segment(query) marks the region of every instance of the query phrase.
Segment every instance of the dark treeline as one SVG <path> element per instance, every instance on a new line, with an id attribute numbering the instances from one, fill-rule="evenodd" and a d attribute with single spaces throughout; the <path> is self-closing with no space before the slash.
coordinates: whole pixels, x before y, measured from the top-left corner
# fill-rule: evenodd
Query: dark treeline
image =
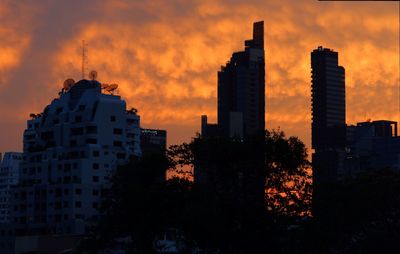
<path id="1" fill-rule="evenodd" d="M 87 238 L 78 248 L 79 253 L 97 253 L 101 250 L 121 248 L 130 253 L 154 253 L 158 250 L 168 250 L 168 241 L 161 241 L 167 236 L 174 241 L 173 247 L 180 253 L 377 253 L 375 246 L 385 245 L 389 250 L 393 250 L 393 244 L 399 240 L 399 205 L 400 176 L 390 171 L 373 172 L 348 181 L 343 184 L 330 185 L 320 189 L 320 194 L 325 197 L 321 204 L 320 215 L 316 219 L 312 215 L 312 193 L 311 170 L 306 147 L 297 137 L 287 137 L 280 131 L 266 132 L 264 139 L 247 141 L 217 138 L 195 138 L 192 142 L 170 147 L 166 154 L 156 154 L 146 155 L 141 158 L 133 158 L 129 164 L 118 169 L 113 178 L 113 184 L 102 207 L 102 218 Z M 176 177 L 163 181 L 163 177 L 168 170 L 178 172 L 192 167 L 195 171 L 195 181 Z"/>

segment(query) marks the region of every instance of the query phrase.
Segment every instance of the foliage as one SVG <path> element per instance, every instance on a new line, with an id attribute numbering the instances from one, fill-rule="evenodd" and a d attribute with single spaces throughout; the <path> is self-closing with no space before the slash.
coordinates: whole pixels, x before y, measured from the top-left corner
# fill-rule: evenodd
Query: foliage
<path id="1" fill-rule="evenodd" d="M 196 138 L 192 142 L 170 147 L 166 155 L 155 154 L 141 158 L 133 158 L 129 164 L 118 169 L 113 179 L 113 183 L 102 210 L 104 216 L 87 241 L 82 246 L 82 250 L 95 254 L 98 250 L 116 247 L 118 238 L 129 236 L 134 241 L 125 248 L 131 253 L 153 253 L 154 239 L 170 229 L 182 230 L 184 237 L 184 246 L 199 249 L 206 253 L 220 252 L 225 253 L 259 253 L 266 249 L 277 252 L 281 247 L 279 242 L 286 232 L 287 226 L 298 220 L 296 216 L 307 214 L 310 195 L 307 154 L 304 144 L 299 139 L 292 137 L 286 138 L 282 132 L 266 132 L 264 140 L 256 139 Z M 180 171 L 188 167 L 194 169 L 195 182 L 180 178 L 173 178 L 166 181 L 160 180 L 167 170 Z M 265 188 L 271 191 L 266 196 Z"/>
<path id="2" fill-rule="evenodd" d="M 399 253 L 398 241 L 400 241 L 400 197 L 398 194 L 400 190 L 400 173 L 387 170 L 369 170 L 356 177 L 348 179 L 342 183 L 337 183 L 325 184 L 318 188 L 319 196 L 324 198 L 323 202 L 319 201 L 320 210 L 320 214 L 316 219 L 312 234 L 319 240 L 317 246 L 312 248 L 322 249 L 325 251 L 334 251 L 342 253 Z"/>
<path id="3" fill-rule="evenodd" d="M 267 209 L 276 216 L 282 215 L 301 216 L 310 215 L 311 211 L 312 183 L 311 166 L 308 160 L 308 155 L 304 144 L 296 137 L 292 137 L 286 138 L 282 131 L 266 131 L 266 149 L 265 153 L 266 163 L 266 182 L 265 186 L 267 191 L 266 202 Z"/>

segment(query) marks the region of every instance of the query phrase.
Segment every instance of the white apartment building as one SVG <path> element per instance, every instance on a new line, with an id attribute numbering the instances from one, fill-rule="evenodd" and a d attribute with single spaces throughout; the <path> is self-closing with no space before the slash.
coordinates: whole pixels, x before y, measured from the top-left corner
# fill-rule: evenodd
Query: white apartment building
<path id="1" fill-rule="evenodd" d="M 110 176 L 118 165 L 126 163 L 132 155 L 141 156 L 140 143 L 140 119 L 135 110 L 127 110 L 125 101 L 120 96 L 114 95 L 102 89 L 102 85 L 97 80 L 83 80 L 66 87 L 60 92 L 60 96 L 52 101 L 40 115 L 31 114 L 31 119 L 27 121 L 27 128 L 24 133 L 24 150 L 20 173 L 20 184 L 12 190 L 11 215 L 17 234 L 21 235 L 34 234 L 81 234 L 87 232 L 92 222 L 97 220 L 99 214 L 98 210 L 103 192 L 109 185 Z"/>
<path id="2" fill-rule="evenodd" d="M 17 184 L 19 180 L 19 172 L 20 166 L 22 159 L 22 153 L 12 152 L 5 152 L 3 159 L 0 163 L 0 223 L 6 223 L 10 222 L 10 210 L 9 206 L 10 196 L 10 187 Z"/>

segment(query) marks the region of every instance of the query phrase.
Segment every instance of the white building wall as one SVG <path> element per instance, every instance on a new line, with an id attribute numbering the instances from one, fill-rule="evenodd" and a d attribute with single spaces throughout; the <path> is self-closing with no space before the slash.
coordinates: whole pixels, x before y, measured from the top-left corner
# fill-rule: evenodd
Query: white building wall
<path id="1" fill-rule="evenodd" d="M 21 166 L 21 182 L 19 186 L 13 189 L 12 218 L 17 227 L 38 233 L 55 233 L 78 234 L 84 233 L 91 220 L 97 220 L 102 190 L 109 185 L 110 176 L 118 165 L 126 163 L 132 155 L 140 156 L 140 118 L 137 114 L 126 111 L 126 104 L 119 96 L 102 93 L 99 82 L 84 80 L 78 82 L 67 92 L 61 94 L 60 98 L 53 100 L 41 114 L 28 121 L 28 126 L 24 133 L 24 160 Z"/>

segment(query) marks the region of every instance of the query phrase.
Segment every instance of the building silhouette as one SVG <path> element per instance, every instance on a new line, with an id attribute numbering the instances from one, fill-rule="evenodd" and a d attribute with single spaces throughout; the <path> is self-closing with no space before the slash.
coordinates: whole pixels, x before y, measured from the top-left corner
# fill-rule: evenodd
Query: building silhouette
<path id="1" fill-rule="evenodd" d="M 3 159 L 0 162 L 0 223 L 10 223 L 10 190 L 11 186 L 17 185 L 19 181 L 19 174 L 20 166 L 22 159 L 22 153 L 14 152 L 6 152 Z"/>
<path id="2" fill-rule="evenodd" d="M 202 136 L 212 136 L 216 134 L 225 137 L 236 137 L 240 138 L 253 136 L 263 134 L 265 127 L 265 76 L 264 43 L 264 22 L 260 21 L 253 24 L 253 38 L 245 41 L 245 50 L 233 53 L 229 61 L 221 69 L 218 73 L 218 122 L 217 126 L 207 123 L 207 117 L 202 115 Z"/>
<path id="3" fill-rule="evenodd" d="M 372 121 L 362 122 L 347 127 L 347 144 L 345 165 L 346 171 L 350 175 L 355 175 L 370 170 L 375 170 L 388 169 L 396 171 L 400 171 L 400 138 L 398 135 L 398 126 L 397 122 L 382 120 L 377 121 Z"/>
<path id="4" fill-rule="evenodd" d="M 338 65 L 338 53 L 330 49 L 320 46 L 311 52 L 311 76 L 312 80 L 311 84 L 312 100 L 312 147 L 315 152 L 312 157 L 313 165 L 313 176 L 315 182 L 326 181 L 337 181 L 343 178 L 346 141 L 345 87 L 345 69 Z"/>
<path id="5" fill-rule="evenodd" d="M 141 128 L 141 150 L 143 155 L 148 154 L 150 155 L 156 153 L 161 154 L 166 152 L 167 146 L 167 130 L 149 129 Z"/>
<path id="6" fill-rule="evenodd" d="M 98 220 L 99 214 L 98 209 L 102 200 L 102 194 L 109 186 L 109 178 L 118 165 L 127 163 L 131 155 L 140 156 L 140 118 L 135 111 L 126 109 L 126 103 L 119 96 L 109 93 L 102 89 L 102 85 L 97 80 L 82 80 L 61 91 L 60 97 L 55 99 L 39 114 L 31 114 L 31 119 L 27 121 L 27 128 L 24 132 L 24 148 L 19 185 L 12 189 L 11 216 L 17 235 L 64 234 L 80 235 L 89 231 L 92 222 Z"/>

